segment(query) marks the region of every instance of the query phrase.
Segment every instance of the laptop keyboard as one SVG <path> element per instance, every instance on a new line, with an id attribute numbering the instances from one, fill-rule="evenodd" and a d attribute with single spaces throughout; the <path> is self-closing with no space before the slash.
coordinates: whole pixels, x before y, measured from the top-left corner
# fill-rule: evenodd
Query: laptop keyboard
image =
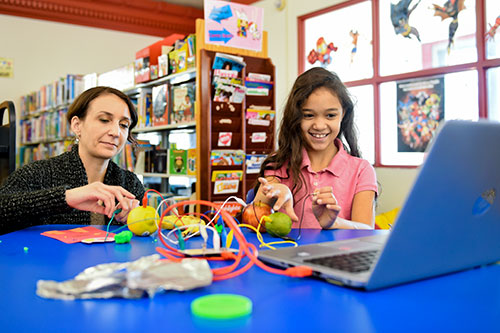
<path id="1" fill-rule="evenodd" d="M 366 251 L 354 252 L 350 253 L 317 258 L 304 260 L 304 262 L 350 272 L 354 273 L 358 273 L 368 271 L 380 252 L 380 250 L 372 250 Z"/>

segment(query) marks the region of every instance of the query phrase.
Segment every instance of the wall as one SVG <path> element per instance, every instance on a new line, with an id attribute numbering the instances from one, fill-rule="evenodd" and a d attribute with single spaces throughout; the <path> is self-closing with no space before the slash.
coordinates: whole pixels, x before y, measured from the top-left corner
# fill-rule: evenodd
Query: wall
<path id="1" fill-rule="evenodd" d="M 157 37 L 58 23 L 24 18 L 14 16 L 0 15 L 0 57 L 10 58 L 14 59 L 14 78 L 0 78 L 0 101 L 13 100 L 16 104 L 16 110 L 19 110 L 19 97 L 32 91 L 38 90 L 41 86 L 69 73 L 74 74 L 102 73 L 117 68 L 133 61 L 135 57 L 135 52 L 161 39 Z"/>
<path id="2" fill-rule="evenodd" d="M 269 43 L 269 57 L 273 60 L 276 67 L 277 95 L 276 105 L 278 109 L 277 122 L 281 120 L 280 113 L 288 94 L 298 73 L 298 42 L 297 17 L 328 7 L 344 2 L 346 0 L 309 0 L 305 1 L 291 0 L 286 1 L 286 6 L 282 11 L 278 11 L 275 6 L 276 0 L 262 0 L 253 4 L 258 7 L 264 8 L 264 30 L 268 31 Z M 380 186 L 380 195 L 378 200 L 377 213 L 381 213 L 402 205 L 417 173 L 417 169 L 383 168 L 375 168 Z"/>

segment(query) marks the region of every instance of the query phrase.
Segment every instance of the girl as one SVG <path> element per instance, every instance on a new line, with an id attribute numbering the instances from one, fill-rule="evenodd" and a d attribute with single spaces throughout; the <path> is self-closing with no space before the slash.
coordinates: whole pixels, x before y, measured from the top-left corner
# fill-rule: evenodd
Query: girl
<path id="1" fill-rule="evenodd" d="M 279 148 L 264 161 L 260 171 L 259 183 L 255 186 L 256 195 L 254 201 L 261 201 L 273 206 L 274 210 L 284 209 L 294 222 L 294 227 L 315 228 L 344 228 L 365 229 L 374 228 L 374 202 L 378 191 L 375 172 L 369 162 L 360 158 L 354 126 L 353 103 L 345 85 L 341 82 L 337 75 L 322 68 L 312 68 L 298 77 L 287 100 L 279 133 Z"/>
<path id="2" fill-rule="evenodd" d="M 122 150 L 127 141 L 134 143 L 131 131 L 137 123 L 137 113 L 130 99 L 120 91 L 110 87 L 95 87 L 84 92 L 76 98 L 69 108 L 67 118 L 78 142 L 70 151 L 49 159 L 36 161 L 17 170 L 9 176 L 0 190 L 0 234 L 38 224 L 105 224 L 104 215 L 110 218 L 117 208 L 122 210 L 114 218 L 121 222 L 125 222 L 129 212 L 138 205 L 145 192 L 143 185 L 133 173 L 122 169 L 110 160 Z"/>

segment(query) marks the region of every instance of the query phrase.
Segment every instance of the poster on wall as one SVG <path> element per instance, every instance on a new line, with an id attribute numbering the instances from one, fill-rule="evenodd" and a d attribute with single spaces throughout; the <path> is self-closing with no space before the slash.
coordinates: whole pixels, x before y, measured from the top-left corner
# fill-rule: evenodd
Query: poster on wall
<path id="1" fill-rule="evenodd" d="M 403 81 L 397 83 L 397 118 L 398 152 L 424 152 L 435 134 L 440 121 L 444 119 L 444 76 L 421 79 L 415 79 Z"/>
<path id="2" fill-rule="evenodd" d="M 14 64 L 13 59 L 0 57 L 0 77 L 7 78 L 13 78 L 14 74 Z"/>
<path id="3" fill-rule="evenodd" d="M 242 5 L 230 2 L 214 0 L 204 0 L 204 7 L 205 29 L 205 42 L 208 44 L 213 44 L 251 50 L 260 52 L 262 48 L 263 22 L 263 9 L 258 7 Z"/>

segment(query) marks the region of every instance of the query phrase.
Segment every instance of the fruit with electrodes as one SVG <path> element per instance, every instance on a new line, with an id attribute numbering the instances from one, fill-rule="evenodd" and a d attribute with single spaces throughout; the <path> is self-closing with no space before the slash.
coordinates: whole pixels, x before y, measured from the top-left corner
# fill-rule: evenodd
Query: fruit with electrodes
<path id="1" fill-rule="evenodd" d="M 288 235 L 291 231 L 292 223 L 291 218 L 287 214 L 280 212 L 276 212 L 264 217 L 265 225 L 267 231 L 271 236 L 276 237 L 284 237 Z"/>
<path id="2" fill-rule="evenodd" d="M 247 205 L 244 209 L 242 213 L 242 222 L 253 226 L 258 229 L 260 220 L 265 216 L 268 216 L 274 212 L 270 205 L 259 201 L 260 202 L 255 202 Z M 260 226 L 259 232 L 266 232 L 265 222 L 263 220 Z"/>
<path id="3" fill-rule="evenodd" d="M 153 233 L 158 229 L 157 222 L 159 219 L 159 215 L 153 207 L 149 206 L 138 206 L 129 212 L 127 220 L 127 225 L 129 229 L 133 233 L 138 236 L 147 236 Z"/>

